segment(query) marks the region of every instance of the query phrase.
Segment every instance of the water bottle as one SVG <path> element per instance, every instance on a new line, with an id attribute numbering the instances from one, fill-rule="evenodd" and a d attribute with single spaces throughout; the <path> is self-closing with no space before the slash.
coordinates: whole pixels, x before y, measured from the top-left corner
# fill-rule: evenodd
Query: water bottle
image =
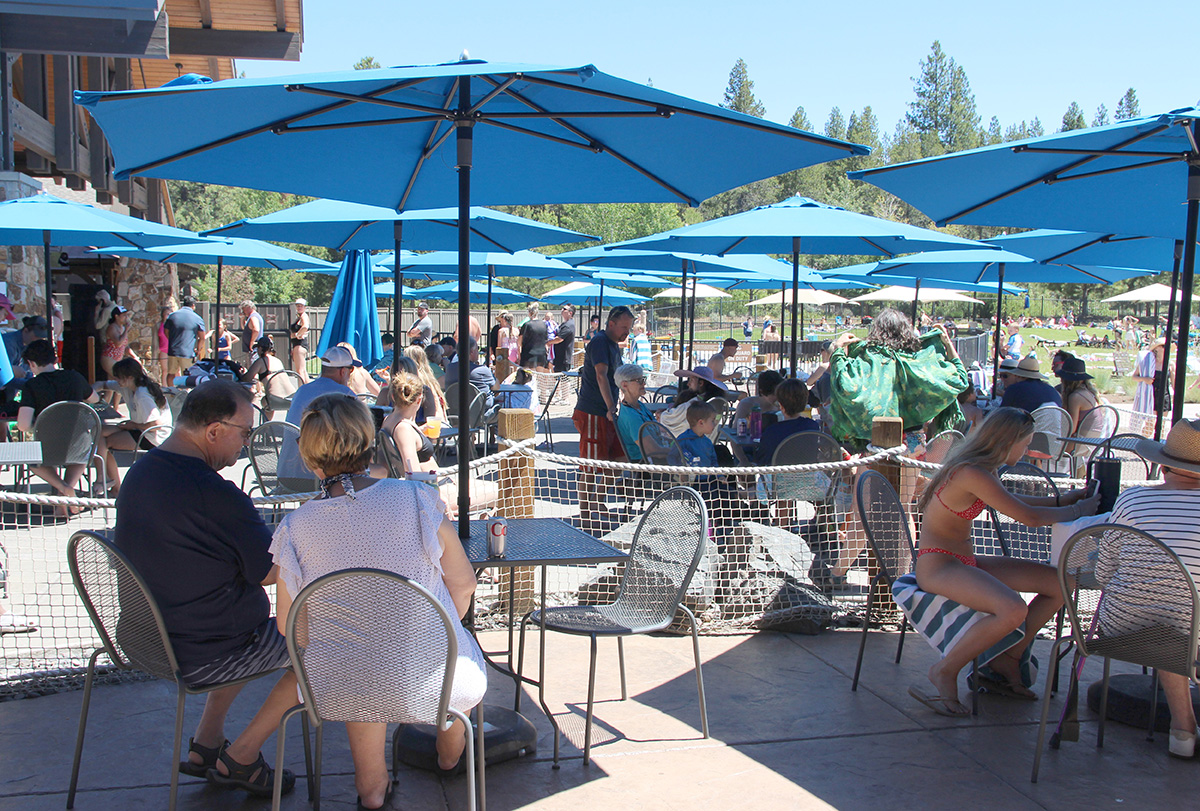
<path id="1" fill-rule="evenodd" d="M 757 440 L 761 438 L 762 424 L 762 410 L 760 406 L 755 405 L 750 413 L 749 422 L 749 429 L 751 438 Z"/>

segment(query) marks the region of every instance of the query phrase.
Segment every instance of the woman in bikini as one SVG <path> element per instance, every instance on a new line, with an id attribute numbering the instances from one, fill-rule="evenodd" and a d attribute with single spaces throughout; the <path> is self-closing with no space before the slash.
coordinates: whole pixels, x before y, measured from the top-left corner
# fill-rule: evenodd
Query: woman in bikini
<path id="1" fill-rule="evenodd" d="M 1099 491 L 1088 497 L 1086 489 L 1071 490 L 1058 497 L 1024 497 L 1008 493 L 996 474 L 1001 465 L 1016 463 L 1024 454 L 1035 431 L 1031 414 L 1016 408 L 1000 408 L 987 417 L 948 457 L 932 479 L 918 504 L 923 516 L 915 572 L 919 588 L 989 615 L 974 624 L 928 673 L 933 691 L 914 683 L 909 694 L 943 716 L 966 716 L 970 712 L 958 699 L 958 676 L 965 666 L 1025 622 L 1026 634 L 1023 640 L 987 663 L 995 675 L 997 692 L 1033 700 L 1037 696 L 1023 685 L 1020 674 L 1020 660 L 1038 631 L 1064 604 L 1053 566 L 1005 557 L 974 556 L 970 539 L 971 522 L 988 506 L 1031 527 L 1045 526 L 1094 514 L 1099 502 Z M 1027 606 L 1020 592 L 1036 594 Z"/>

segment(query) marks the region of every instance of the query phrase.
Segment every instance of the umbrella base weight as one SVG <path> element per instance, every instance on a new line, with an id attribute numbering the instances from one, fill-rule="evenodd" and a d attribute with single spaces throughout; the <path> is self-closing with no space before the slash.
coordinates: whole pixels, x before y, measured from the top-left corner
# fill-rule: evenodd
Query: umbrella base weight
<path id="1" fill-rule="evenodd" d="M 1153 676 L 1140 674 L 1119 674 L 1110 677 L 1107 711 L 1108 719 L 1143 729 L 1148 729 Z M 1165 695 L 1160 686 L 1159 690 L 1155 731 L 1165 733 L 1170 729 L 1170 717 Z M 1099 713 L 1102 682 L 1097 680 L 1088 687 L 1087 704 L 1092 712 Z M 1200 698 L 1193 688 L 1192 694 L 1193 706 L 1200 715 Z"/>
<path id="2" fill-rule="evenodd" d="M 521 715 L 507 708 L 491 705 L 484 705 L 485 743 L 485 760 L 489 766 L 512 759 L 537 754 L 537 732 L 532 723 Z M 435 745 L 435 728 L 431 725 L 403 724 L 398 726 L 393 736 L 394 749 L 400 762 L 412 767 L 432 771 L 437 771 L 437 759 Z"/>

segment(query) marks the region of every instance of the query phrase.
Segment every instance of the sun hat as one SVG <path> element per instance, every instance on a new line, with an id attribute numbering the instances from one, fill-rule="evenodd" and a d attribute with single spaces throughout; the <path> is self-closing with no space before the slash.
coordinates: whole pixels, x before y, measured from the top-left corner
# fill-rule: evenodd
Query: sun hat
<path id="1" fill-rule="evenodd" d="M 699 366 L 692 370 L 677 370 L 673 373 L 680 378 L 689 377 L 700 378 L 724 391 L 729 391 L 728 387 L 721 381 L 714 379 L 713 371 L 707 366 Z"/>
<path id="2" fill-rule="evenodd" d="M 294 302 L 295 305 L 300 305 L 307 306 L 307 300 L 302 297 L 297 297 Z"/>
<path id="3" fill-rule="evenodd" d="M 339 346 L 335 346 L 329 348 L 321 358 L 321 365 L 332 368 L 346 368 L 361 365 L 361 362 L 356 362 L 351 353 L 344 348 Z"/>
<path id="4" fill-rule="evenodd" d="M 1068 356 L 1063 362 L 1060 368 L 1059 377 L 1065 382 L 1086 380 L 1093 379 L 1093 376 L 1087 373 L 1086 368 L 1086 364 L 1084 360 L 1075 356 Z"/>
<path id="5" fill-rule="evenodd" d="M 1024 357 L 1008 372 L 1015 376 L 1032 379 L 1041 380 L 1047 380 L 1046 376 L 1040 373 L 1040 364 L 1036 357 Z"/>
<path id="6" fill-rule="evenodd" d="M 1134 447 L 1134 452 L 1146 460 L 1166 467 L 1200 473 L 1200 419 L 1183 419 L 1172 426 L 1165 441 L 1160 443 L 1150 439 L 1140 439 Z"/>

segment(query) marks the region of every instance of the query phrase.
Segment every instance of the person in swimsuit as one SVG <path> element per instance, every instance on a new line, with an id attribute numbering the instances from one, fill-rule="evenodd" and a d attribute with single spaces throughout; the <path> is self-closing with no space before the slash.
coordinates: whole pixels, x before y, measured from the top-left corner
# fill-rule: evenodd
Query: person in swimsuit
<path id="1" fill-rule="evenodd" d="M 999 408 L 987 417 L 959 446 L 952 450 L 917 504 L 923 516 L 915 572 L 919 588 L 989 615 L 978 622 L 928 671 L 932 692 L 918 683 L 910 687 L 909 694 L 942 715 L 966 716 L 971 712 L 958 700 L 958 678 L 963 667 L 1025 622 L 1025 639 L 987 663 L 997 677 L 997 692 L 1033 700 L 1037 696 L 1022 684 L 1019 661 L 1041 627 L 1064 605 L 1054 566 L 1004 557 L 974 555 L 970 538 L 972 521 L 987 505 L 1033 528 L 1093 515 L 1099 503 L 1099 491 L 1088 497 L 1086 488 L 1069 491 L 1057 497 L 1024 497 L 1008 492 L 997 476 L 998 467 L 1020 461 L 1033 437 L 1033 416 L 1019 408 Z M 1027 606 L 1020 592 L 1036 594 Z"/>
<path id="2" fill-rule="evenodd" d="M 129 324 L 128 309 L 118 305 L 112 309 L 110 319 L 105 330 L 106 341 L 101 353 L 101 365 L 110 380 L 112 377 L 112 369 L 116 362 L 129 355 L 128 349 L 129 341 Z"/>
<path id="3" fill-rule="evenodd" d="M 399 453 L 400 469 L 397 475 L 407 478 L 414 473 L 437 473 L 434 444 L 418 426 L 416 419 L 424 397 L 424 386 L 418 376 L 405 371 L 399 371 L 390 378 L 389 387 L 393 410 L 383 421 L 381 429 L 391 436 Z M 457 489 L 449 483 L 442 487 L 442 501 L 447 507 L 447 515 L 453 514 L 453 507 L 457 502 Z"/>
<path id="4" fill-rule="evenodd" d="M 297 298 L 293 304 L 296 314 L 295 320 L 289 326 L 290 357 L 293 371 L 300 375 L 303 383 L 308 383 L 309 379 L 306 366 L 309 347 L 308 343 L 309 319 L 306 313 L 307 301 L 303 298 Z"/>

